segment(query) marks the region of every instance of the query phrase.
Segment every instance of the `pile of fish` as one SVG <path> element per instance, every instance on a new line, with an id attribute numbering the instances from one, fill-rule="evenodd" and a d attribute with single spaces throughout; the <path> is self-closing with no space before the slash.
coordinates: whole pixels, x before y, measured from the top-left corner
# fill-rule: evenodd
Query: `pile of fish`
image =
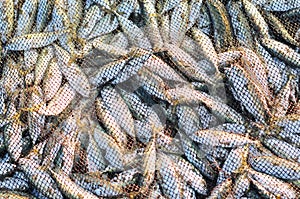
<path id="1" fill-rule="evenodd" d="M 49 199 L 144 198 L 187 198 L 278 198 L 295 199 L 300 198 L 300 102 L 299 98 L 300 58 L 300 1 L 256 0 L 121 0 L 0 0 L 0 61 L 1 65 L 0 90 L 0 198 L 22 199 L 29 198 Z"/>

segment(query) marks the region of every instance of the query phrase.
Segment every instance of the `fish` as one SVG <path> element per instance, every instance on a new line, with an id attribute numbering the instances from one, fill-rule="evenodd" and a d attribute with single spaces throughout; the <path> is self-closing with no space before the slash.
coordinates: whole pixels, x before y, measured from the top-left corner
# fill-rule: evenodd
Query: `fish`
<path id="1" fill-rule="evenodd" d="M 237 147 L 237 148 L 232 150 L 227 157 L 221 170 L 219 173 L 218 179 L 217 180 L 217 184 L 220 184 L 228 178 L 229 178 L 242 167 L 244 162 L 246 150 L 245 147 L 241 146 L 243 147 Z"/>
<path id="2" fill-rule="evenodd" d="M 298 3 L 287 1 L 279 2 L 272 0 L 228 0 L 180 0 L 140 0 L 112 1 L 104 0 L 8 0 L 0 2 L 0 128 L 0 198 L 162 198 L 292 198 L 298 198 L 300 130 L 299 103 L 299 34 L 297 20 L 299 14 Z"/>
<path id="3" fill-rule="evenodd" d="M 103 13 L 97 5 L 92 5 L 84 14 L 83 20 L 82 22 L 78 28 L 77 33 L 78 31 L 78 36 L 84 39 L 87 39 L 89 34 L 91 34 L 91 32 L 99 20 L 104 16 L 104 11 Z"/>
<path id="4" fill-rule="evenodd" d="M 26 182 L 20 179 L 12 177 L 6 177 L 8 178 L 4 178 L 4 179 L 0 184 L 1 189 L 11 190 L 14 191 L 21 191 L 25 192 L 29 189 L 29 185 L 28 182 Z"/>
<path id="5" fill-rule="evenodd" d="M 100 149 L 105 150 L 105 158 L 111 165 L 117 169 L 123 170 L 121 169 L 124 167 L 123 162 L 124 162 L 123 157 L 123 152 L 122 148 L 125 146 L 119 146 L 114 139 L 106 134 L 106 133 L 99 129 L 99 127 L 97 127 L 94 129 L 93 136 L 97 144 Z"/>
<path id="6" fill-rule="evenodd" d="M 83 174 L 77 173 L 75 173 L 71 175 L 71 179 L 80 186 L 100 197 L 107 197 L 120 196 L 125 195 L 122 190 L 119 186 L 114 184 L 107 180 L 101 178 L 100 179 L 98 174 L 91 173 Z"/>
<path id="7" fill-rule="evenodd" d="M 29 133 L 33 143 L 35 144 L 38 139 L 42 133 L 43 128 L 45 124 L 45 116 L 39 114 L 37 110 L 40 108 L 45 108 L 46 105 L 43 102 L 43 97 L 42 90 L 40 87 L 36 86 L 34 92 L 32 92 L 31 99 L 31 105 L 34 110 L 30 112 L 29 111 L 28 117 L 29 123 L 28 128 L 29 126 Z"/>
<path id="8" fill-rule="evenodd" d="M 216 174 L 210 163 L 207 159 L 203 150 L 198 148 L 187 135 L 185 135 L 182 133 L 180 133 L 181 142 L 183 150 L 184 153 L 187 158 L 201 173 L 202 174 L 210 179 L 214 179 Z"/>
<path id="9" fill-rule="evenodd" d="M 39 165 L 35 162 L 35 161 L 23 158 L 19 160 L 20 166 L 20 167 L 24 172 L 29 179 L 31 183 L 33 183 L 40 192 L 46 195 L 45 196 L 54 198 L 61 199 L 63 198 L 62 194 L 58 188 L 55 182 L 47 172 Z"/>
<path id="10" fill-rule="evenodd" d="M 81 187 L 79 186 L 74 182 L 62 171 L 61 170 L 57 172 L 52 170 L 49 170 L 51 174 L 64 194 L 71 198 L 79 198 L 77 199 L 86 198 L 94 199 L 98 198 L 97 196 L 87 191 Z"/>
<path id="11" fill-rule="evenodd" d="M 30 195 L 23 192 L 11 191 L 1 191 L 0 193 L 0 197 L 11 199 L 36 199 L 36 198 Z"/>
<path id="12" fill-rule="evenodd" d="M 111 32 L 115 30 L 119 25 L 119 23 L 116 17 L 111 14 L 106 14 L 105 16 L 101 17 L 97 23 L 95 24 L 90 33 L 87 37 L 87 39 L 91 40 L 92 39 L 102 36 Z"/>
<path id="13" fill-rule="evenodd" d="M 225 120 L 225 121 L 237 123 L 241 124 L 245 121 L 244 120 L 240 114 L 238 113 L 233 109 L 227 105 L 204 92 L 197 91 L 192 89 L 187 85 L 188 86 L 182 86 L 182 88 L 178 88 L 170 89 L 166 90 L 171 97 L 173 105 L 174 104 L 190 104 L 190 105 L 194 104 L 203 103 L 210 109 L 219 117 Z M 186 93 L 190 93 L 187 96 Z"/>
<path id="14" fill-rule="evenodd" d="M 21 9 L 22 9 L 22 12 L 19 13 L 16 30 L 14 36 L 19 36 L 30 33 L 30 31 L 34 22 L 37 11 L 38 6 L 38 2 L 37 0 L 33 0 L 33 1 L 28 0 L 24 2 Z"/>
<path id="15" fill-rule="evenodd" d="M 247 175 L 252 182 L 254 181 L 258 182 L 261 186 L 262 187 L 271 193 L 280 197 L 285 198 L 296 198 L 297 196 L 297 192 L 291 186 L 291 185 L 284 182 L 278 179 L 268 175 L 261 173 L 255 171 L 251 169 L 249 169 Z M 270 186 L 271 184 L 276 185 L 274 186 Z M 276 182 L 276 184 L 272 184 L 275 182 Z"/>
<path id="16" fill-rule="evenodd" d="M 60 88 L 62 82 L 63 76 L 61 72 L 58 64 L 58 60 L 55 58 L 53 58 L 50 62 L 48 69 L 45 74 L 45 76 L 43 80 L 43 87 L 44 99 L 47 101 L 51 100 Z"/>
<path id="17" fill-rule="evenodd" d="M 203 1 L 201 0 L 195 0 L 191 2 L 189 8 L 190 6 L 189 16 L 189 20 L 188 24 L 187 29 L 189 29 L 196 23 L 198 16 L 199 18 L 200 12 L 200 11 L 203 5 Z"/>
<path id="18" fill-rule="evenodd" d="M 292 162 L 292 161 L 277 157 L 269 156 L 262 156 L 258 157 L 255 157 L 249 161 L 251 165 L 255 170 L 283 179 L 295 180 L 299 179 L 299 163 L 297 162 Z"/>
<path id="19" fill-rule="evenodd" d="M 261 2 L 256 0 L 254 2 L 262 7 L 266 10 L 271 11 L 287 11 L 292 10 L 298 7 L 299 7 L 300 4 L 297 1 L 285 0 L 283 4 L 278 4 L 278 2 L 274 0 L 268 0 L 264 2 L 264 1 Z"/>
<path id="20" fill-rule="evenodd" d="M 231 18 L 231 23 L 233 28 L 233 32 L 240 46 L 247 47 L 251 49 L 255 49 L 254 43 L 254 38 L 251 31 L 250 24 L 245 14 L 242 10 L 241 3 L 241 1 L 237 2 L 233 1 L 230 1 L 227 5 L 227 7 L 228 13 Z"/>
<path id="21" fill-rule="evenodd" d="M 214 83 L 214 79 L 209 76 L 206 72 L 199 67 L 198 68 L 197 64 L 193 58 L 175 45 L 171 44 L 167 44 L 169 45 L 166 45 L 167 51 L 167 53 L 172 60 L 176 65 L 181 72 L 185 75 L 192 79 L 194 79 L 197 81 L 203 81 L 209 84 L 213 84 Z"/>
<path id="22" fill-rule="evenodd" d="M 136 58 L 134 58 L 128 61 L 124 67 L 121 73 L 120 73 L 116 76 L 112 82 L 114 84 L 118 84 L 124 82 L 130 78 L 138 73 L 140 69 L 144 66 L 145 62 L 148 60 L 151 55 L 150 53 L 146 52 L 141 49 L 142 50 L 138 49 L 132 53 L 136 54 Z"/>
<path id="23" fill-rule="evenodd" d="M 161 59 L 159 57 L 152 54 L 147 60 L 144 64 L 143 67 L 144 67 L 151 71 L 163 79 L 167 81 L 177 82 L 186 83 L 186 80 L 171 67 L 167 64 Z M 165 70 L 161 70 L 162 67 Z"/>
<path id="24" fill-rule="evenodd" d="M 15 14 L 14 12 L 16 8 L 15 9 L 14 1 L 12 0 L 8 0 L 10 1 L 2 1 L 0 6 L 1 18 L 1 42 L 3 43 L 7 43 L 9 39 L 10 40 L 13 33 L 13 27 L 15 23 L 14 20 Z"/>
<path id="25" fill-rule="evenodd" d="M 43 48 L 40 53 L 38 57 L 38 59 L 35 65 L 34 72 L 35 79 L 34 82 L 35 85 L 39 85 L 42 80 L 50 62 L 54 56 L 54 50 L 52 46 L 48 46 L 44 48 Z"/>
<path id="26" fill-rule="evenodd" d="M 218 71 L 218 56 L 216 51 L 213 45 L 213 44 L 208 36 L 201 32 L 199 29 L 193 28 L 192 31 L 193 37 L 195 41 L 196 41 L 200 48 L 204 51 L 206 56 L 208 59 L 208 60 L 212 62 L 214 66 L 216 71 Z"/>
<path id="27" fill-rule="evenodd" d="M 265 64 L 267 71 L 269 87 L 275 94 L 278 93 L 285 83 L 287 74 L 286 75 L 285 70 L 286 64 L 277 59 L 272 57 L 270 53 L 259 43 L 257 41 L 257 52 L 265 63 Z"/>
<path id="28" fill-rule="evenodd" d="M 273 137 L 269 137 L 264 139 L 263 140 L 264 145 L 268 147 L 272 152 L 280 157 L 298 162 L 299 162 L 299 149 L 296 147 L 286 142 L 279 139 Z"/>
<path id="29" fill-rule="evenodd" d="M 249 113 L 253 115 L 256 120 L 262 123 L 265 123 L 267 113 L 269 112 L 269 108 L 268 107 L 266 98 L 262 97 L 265 95 L 261 95 L 258 93 L 262 91 L 257 88 L 257 84 L 253 83 L 249 80 L 251 78 L 247 78 L 248 75 L 240 65 L 236 64 L 229 67 L 231 68 L 226 69 L 225 73 L 232 85 L 231 89 L 233 93 L 233 95 L 237 100 L 241 102 L 241 103 Z"/>
<path id="30" fill-rule="evenodd" d="M 122 48 L 115 47 L 114 45 L 104 43 L 102 40 L 102 38 L 98 38 L 100 39 L 96 39 L 92 40 L 91 45 L 98 50 L 103 51 L 107 53 L 111 56 L 116 57 L 124 57 L 128 55 L 129 53 L 128 51 Z M 85 44 L 88 45 L 90 44 Z"/>
<path id="31" fill-rule="evenodd" d="M 230 21 L 225 7 L 220 0 L 209 0 L 205 2 L 207 6 L 211 16 L 213 25 L 214 33 L 214 40 L 217 52 L 223 52 L 229 49 L 232 45 L 233 40 L 232 35 L 232 30 L 230 25 Z"/>
<path id="32" fill-rule="evenodd" d="M 267 21 L 274 30 L 274 32 L 284 39 L 285 40 L 291 44 L 295 46 L 299 46 L 298 42 L 293 38 L 288 31 L 284 26 L 279 20 L 278 18 L 271 13 L 266 11 L 263 13 Z"/>
<path id="33" fill-rule="evenodd" d="M 44 47 L 49 45 L 51 44 L 58 39 L 60 35 L 64 34 L 68 31 L 66 30 L 63 31 L 51 32 L 34 33 L 28 34 L 26 34 L 14 37 L 9 41 L 5 47 L 5 50 L 10 51 L 20 51 L 27 50 Z"/>
<path id="34" fill-rule="evenodd" d="M 40 32 L 45 28 L 47 21 L 51 14 L 51 10 L 53 9 L 54 3 L 53 1 L 43 0 L 42 0 L 38 2 L 36 17 L 36 29 L 35 27 L 36 32 Z"/>
<path id="35" fill-rule="evenodd" d="M 187 135 L 190 135 L 200 129 L 200 121 L 198 116 L 195 111 L 191 108 L 187 106 L 178 105 L 176 108 L 176 111 L 178 119 L 178 127 L 184 131 Z"/>
<path id="36" fill-rule="evenodd" d="M 250 181 L 247 175 L 247 173 L 244 173 L 240 175 L 237 179 L 233 188 L 234 197 L 237 198 L 241 198 L 245 193 L 246 192 L 249 190 L 250 186 Z"/>
<path id="37" fill-rule="evenodd" d="M 148 188 L 154 180 L 155 179 L 156 163 L 157 156 L 156 147 L 156 135 L 154 134 L 152 139 L 149 143 L 145 150 L 144 154 L 145 154 L 143 165 L 143 173 L 144 179 L 143 184 L 143 188 L 147 190 Z"/>
<path id="38" fill-rule="evenodd" d="M 227 179 L 222 183 L 215 187 L 212 191 L 209 197 L 206 198 L 213 199 L 218 198 L 227 197 L 230 192 L 231 192 L 232 180 L 229 178 Z"/>
<path id="39" fill-rule="evenodd" d="M 247 144 L 255 144 L 258 142 L 257 141 L 249 139 L 242 135 L 238 134 L 231 133 L 223 131 L 213 130 L 208 130 L 200 130 L 195 132 L 191 137 L 191 139 L 198 143 L 205 144 L 213 146 L 229 147 L 229 148 L 246 145 Z"/>
<path id="40" fill-rule="evenodd" d="M 114 112 L 112 113 L 105 104 L 105 102 L 103 99 L 97 98 L 95 101 L 95 107 L 97 116 L 100 122 L 101 121 L 102 122 L 104 126 L 109 132 L 114 140 L 117 142 L 118 146 L 123 148 L 123 147 L 127 145 L 127 138 L 126 134 L 118 122 L 118 120 L 119 122 L 121 117 L 115 118 L 114 115 L 117 115 L 118 112 Z M 127 110 L 126 107 L 125 105 L 125 110 Z M 124 125 L 126 124 L 125 122 Z"/>
<path id="41" fill-rule="evenodd" d="M 116 77 L 119 72 L 124 68 L 127 61 L 126 59 L 121 59 L 123 60 L 118 60 L 114 62 L 111 62 L 103 66 L 89 77 L 89 81 L 92 85 L 99 86 L 111 80 Z"/>
<path id="42" fill-rule="evenodd" d="M 22 150 L 22 135 L 23 127 L 18 119 L 14 119 L 11 123 L 7 125 L 5 129 L 4 134 L 5 143 L 9 153 L 13 160 L 17 161 L 20 158 Z"/>
<path id="43" fill-rule="evenodd" d="M 74 98 L 76 94 L 76 91 L 67 83 L 63 84 L 54 96 L 44 108 L 44 106 L 40 107 L 40 108 L 37 112 L 42 115 L 57 115 L 64 111 L 65 109 L 71 102 Z"/>
<path id="44" fill-rule="evenodd" d="M 264 39 L 266 39 L 270 38 L 269 31 L 269 27 L 267 23 L 260 12 L 259 11 L 252 2 L 251 2 L 247 0 L 242 0 L 243 8 L 244 8 L 247 15 L 251 20 L 252 24 L 256 27 L 257 31 L 261 34 Z"/>
<path id="45" fill-rule="evenodd" d="M 121 15 L 117 13 L 115 13 L 118 21 L 119 21 L 121 27 L 128 38 L 130 43 L 134 46 L 144 49 L 149 50 L 153 47 L 152 46 L 149 40 L 141 29 L 131 21 Z"/>
<path id="46" fill-rule="evenodd" d="M 160 158 L 161 161 L 159 167 L 158 167 L 161 177 L 163 193 L 169 197 L 172 198 L 179 198 L 183 197 L 183 191 L 181 188 L 181 184 L 180 180 L 181 180 L 179 175 L 176 171 L 174 163 L 171 159 L 162 154 L 159 158 Z"/>
<path id="47" fill-rule="evenodd" d="M 75 63 L 70 63 L 70 58 L 71 60 L 69 53 L 60 47 L 56 45 L 55 46 L 56 54 L 58 62 L 59 67 L 61 72 L 65 77 L 68 81 L 70 85 L 73 89 L 84 97 L 88 97 L 90 94 L 91 87 L 89 83 L 88 79 L 77 64 Z"/>
<path id="48" fill-rule="evenodd" d="M 126 133 L 135 139 L 135 135 L 134 122 L 133 118 L 128 107 L 117 90 L 111 87 L 104 87 L 101 91 L 101 95 L 104 102 L 108 110 L 116 120 L 120 126 L 122 128 L 123 128 Z M 122 112 L 122 115 L 119 114 L 119 112 Z"/>
<path id="49" fill-rule="evenodd" d="M 145 13 L 148 19 L 149 23 L 148 23 L 146 28 L 149 32 L 148 31 L 147 35 L 153 47 L 154 48 L 152 49 L 159 50 L 163 48 L 163 40 L 159 29 L 158 18 L 158 13 L 156 12 L 155 5 L 155 1 L 150 1 L 145 0 L 141 1 L 143 2 L 145 10 Z"/>
<path id="50" fill-rule="evenodd" d="M 186 0 L 182 0 L 174 9 L 172 12 L 170 20 L 170 31 L 169 29 L 170 40 L 173 45 L 175 45 L 179 46 L 181 43 L 187 30 L 189 15 L 188 1 Z"/>
<path id="51" fill-rule="evenodd" d="M 190 163 L 184 159 L 177 156 L 176 156 L 171 157 L 175 160 L 176 166 L 178 169 L 178 171 L 183 178 L 185 182 L 191 186 L 191 188 L 192 188 L 200 194 L 205 195 L 207 195 L 207 186 L 205 181 L 202 175 L 197 168 L 196 168 Z"/>
<path id="52" fill-rule="evenodd" d="M 299 67 L 300 54 L 296 52 L 291 48 L 287 45 L 273 39 L 263 39 L 261 43 L 269 52 L 275 56 L 276 56 L 287 63 L 293 65 L 291 66 Z"/>

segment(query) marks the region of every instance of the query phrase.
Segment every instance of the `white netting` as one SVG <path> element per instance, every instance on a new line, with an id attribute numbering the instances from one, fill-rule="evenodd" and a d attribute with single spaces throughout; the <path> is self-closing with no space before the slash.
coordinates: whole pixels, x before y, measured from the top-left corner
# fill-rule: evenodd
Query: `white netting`
<path id="1" fill-rule="evenodd" d="M 0 61 L 1 65 L 0 104 L 0 198 L 78 199 L 109 198 L 187 198 L 279 198 L 296 199 L 300 197 L 300 103 L 299 99 L 300 55 L 300 0 L 139 0 L 0 0 Z"/>

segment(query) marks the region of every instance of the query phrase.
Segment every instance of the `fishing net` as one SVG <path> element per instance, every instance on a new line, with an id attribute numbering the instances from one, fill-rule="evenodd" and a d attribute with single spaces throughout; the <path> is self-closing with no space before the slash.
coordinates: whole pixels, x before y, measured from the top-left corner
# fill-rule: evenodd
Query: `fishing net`
<path id="1" fill-rule="evenodd" d="M 75 198 L 79 199 L 108 198 L 256 198 L 300 198 L 300 103 L 299 99 L 300 55 L 300 1 L 292 0 L 124 0 L 0 0 L 0 56 L 1 70 L 0 93 L 0 198 L 27 198 L 52 199 Z"/>

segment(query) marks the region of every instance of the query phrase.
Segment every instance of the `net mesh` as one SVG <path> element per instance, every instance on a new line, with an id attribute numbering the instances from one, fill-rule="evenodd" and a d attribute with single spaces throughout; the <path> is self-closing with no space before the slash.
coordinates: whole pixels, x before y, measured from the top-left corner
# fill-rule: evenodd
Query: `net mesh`
<path id="1" fill-rule="evenodd" d="M 295 199 L 300 197 L 300 105 L 299 97 L 300 57 L 300 1 L 290 0 L 127 0 L 0 0 L 0 61 L 1 65 L 0 100 L 0 198 L 37 198 L 41 199 L 86 198 L 188 198 L 282 198 Z"/>

